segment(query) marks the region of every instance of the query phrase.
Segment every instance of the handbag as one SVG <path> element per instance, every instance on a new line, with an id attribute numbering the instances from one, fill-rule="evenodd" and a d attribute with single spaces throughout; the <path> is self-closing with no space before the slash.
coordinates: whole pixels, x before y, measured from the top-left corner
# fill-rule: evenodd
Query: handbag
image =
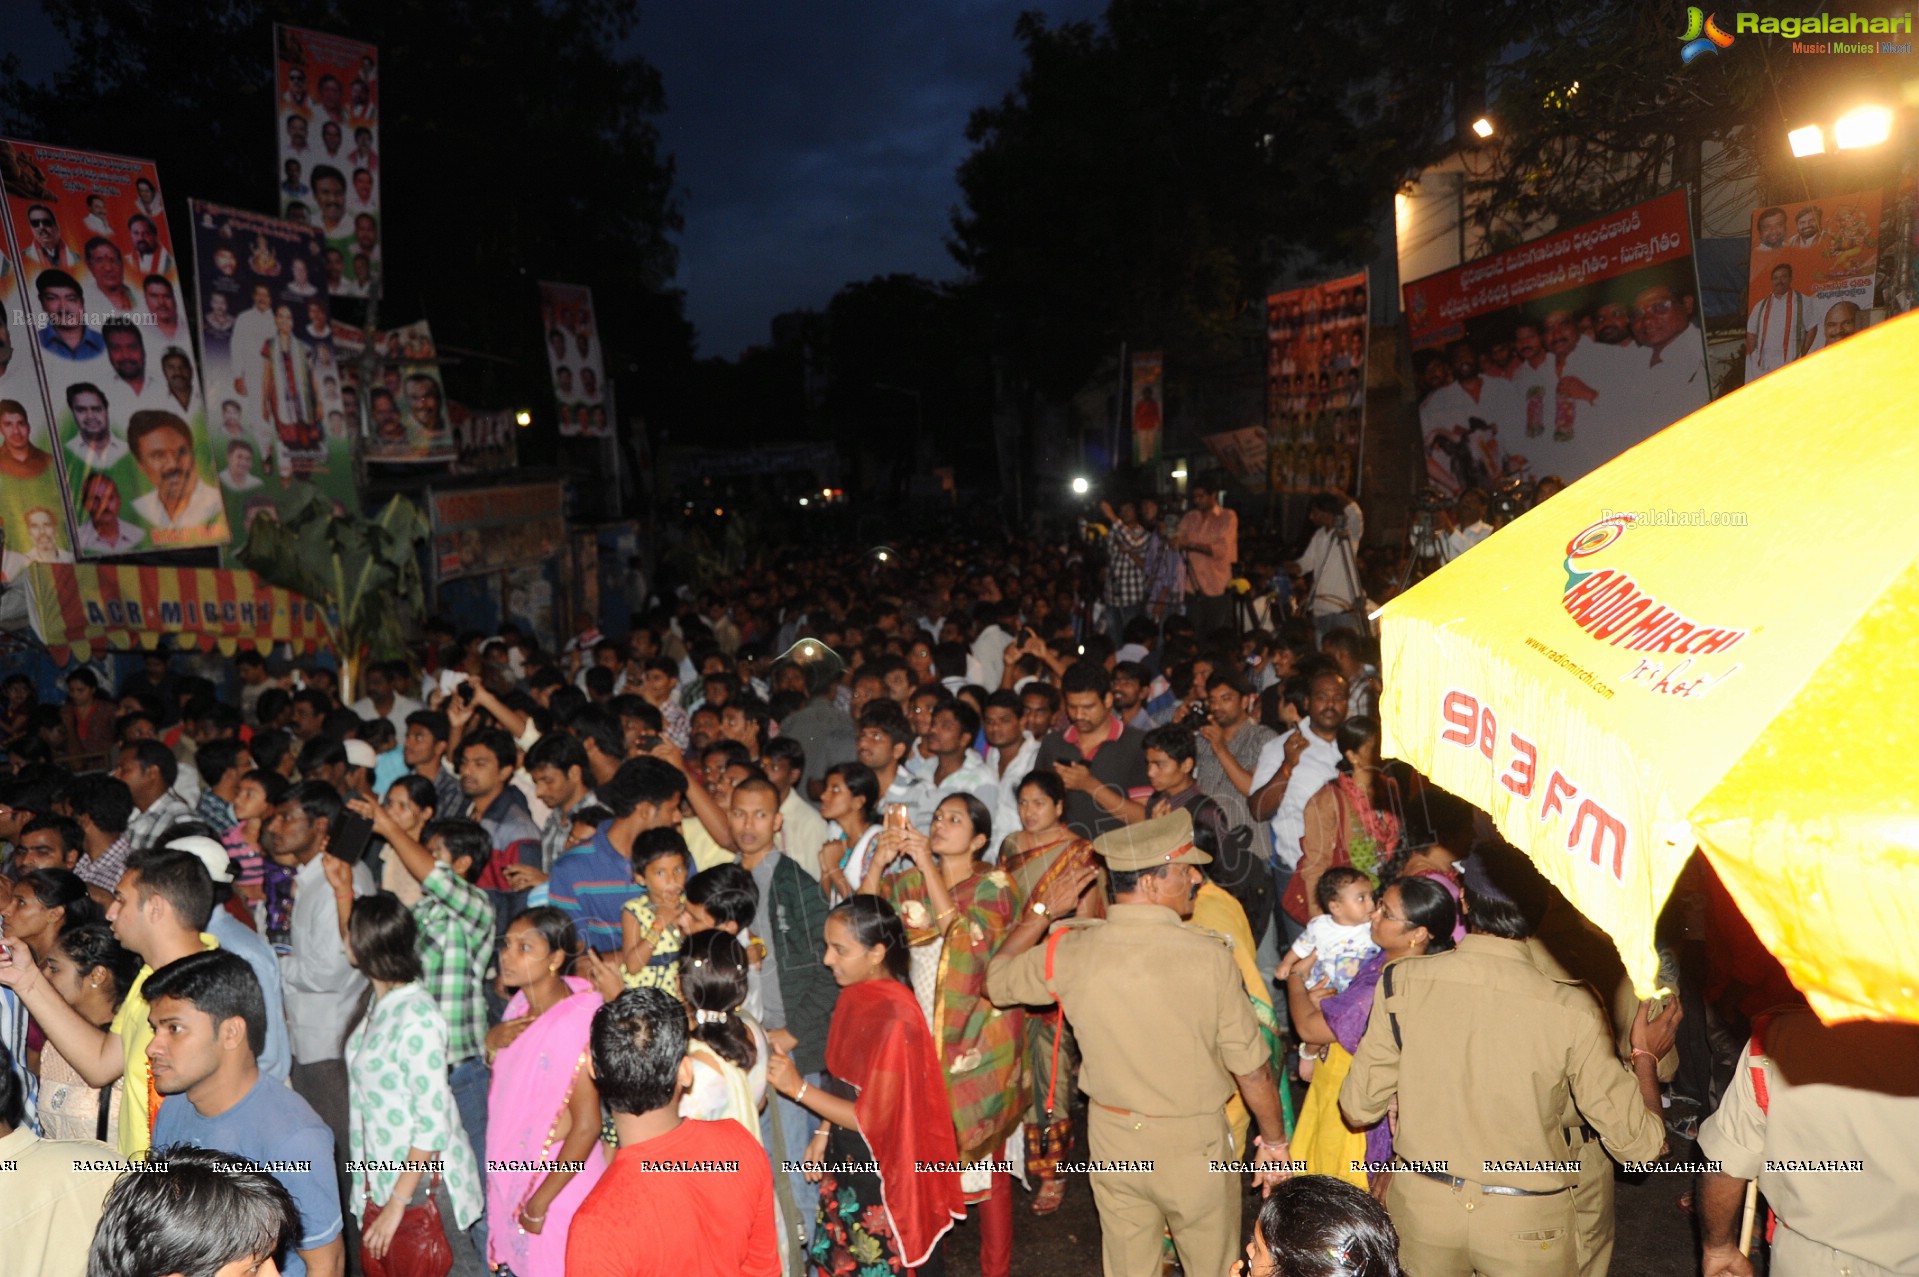
<path id="1" fill-rule="evenodd" d="M 1310 916 L 1308 908 L 1304 875 L 1296 867 L 1282 898 L 1281 905 L 1286 914 L 1295 921 L 1303 925 L 1309 921 Z M 1347 847 L 1346 804 L 1335 789 L 1335 804 L 1338 814 L 1338 822 L 1333 850 L 1327 868 L 1349 866 L 1351 862 Z"/>
<path id="2" fill-rule="evenodd" d="M 438 1188 L 439 1176 L 435 1173 L 423 1204 L 405 1206 L 402 1220 L 383 1259 L 376 1259 L 364 1246 L 365 1236 L 377 1220 L 382 1209 L 369 1198 L 363 1212 L 361 1262 L 366 1277 L 446 1277 L 452 1266 L 453 1256 L 433 1189 Z"/>

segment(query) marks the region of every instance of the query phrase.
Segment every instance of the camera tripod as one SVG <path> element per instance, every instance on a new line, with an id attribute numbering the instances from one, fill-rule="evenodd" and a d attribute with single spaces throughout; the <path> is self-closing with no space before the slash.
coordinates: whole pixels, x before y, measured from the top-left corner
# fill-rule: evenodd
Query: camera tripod
<path id="1" fill-rule="evenodd" d="M 1418 510 L 1409 534 L 1408 556 L 1395 583 L 1395 594 L 1402 593 L 1406 588 L 1436 571 L 1450 561 L 1453 556 L 1443 535 L 1437 530 L 1433 510 Z"/>

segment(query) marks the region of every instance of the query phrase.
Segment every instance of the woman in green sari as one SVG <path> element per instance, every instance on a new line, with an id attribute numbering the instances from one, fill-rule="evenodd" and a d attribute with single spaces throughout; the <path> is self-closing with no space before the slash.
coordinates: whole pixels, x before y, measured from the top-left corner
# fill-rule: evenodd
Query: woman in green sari
<path id="1" fill-rule="evenodd" d="M 996 1008 L 984 995 L 986 967 L 1014 922 L 1014 888 L 1010 878 L 981 859 L 990 838 L 991 813 L 979 799 L 964 793 L 946 797 L 935 811 L 930 832 L 891 829 L 881 835 L 862 889 L 885 896 L 899 912 L 912 950 L 915 992 L 928 1016 L 947 1079 L 962 1169 L 961 1188 L 981 1219 L 981 1277 L 1008 1277 L 1012 1248 L 1012 1176 L 996 1164 L 1018 1161 L 1023 1147 L 1023 1119 L 1026 1107 L 1022 1010 Z M 915 867 L 888 877 L 882 871 L 904 854 Z"/>

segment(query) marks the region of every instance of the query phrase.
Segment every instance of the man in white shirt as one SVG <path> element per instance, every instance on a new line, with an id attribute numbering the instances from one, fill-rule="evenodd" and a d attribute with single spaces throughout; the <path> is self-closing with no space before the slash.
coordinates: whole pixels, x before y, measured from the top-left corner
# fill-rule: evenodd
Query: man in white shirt
<path id="1" fill-rule="evenodd" d="M 790 858 L 817 881 L 820 873 L 821 848 L 828 838 L 828 825 L 822 814 L 802 795 L 800 783 L 807 769 L 806 751 L 798 740 L 781 735 L 766 743 L 760 761 L 762 770 L 778 791 L 780 799 L 778 810 L 781 820 L 774 844 L 782 854 Z"/>
<path id="2" fill-rule="evenodd" d="M 1498 378 L 1487 378 L 1481 374 L 1477 352 L 1469 341 L 1454 341 L 1446 350 L 1454 381 L 1433 391 L 1420 406 L 1422 436 L 1429 441 L 1439 434 L 1463 444 L 1471 461 L 1464 474 L 1456 464 L 1447 476 L 1453 481 L 1444 485 L 1454 492 L 1477 483 L 1489 483 L 1499 474 L 1504 445 L 1519 434 L 1524 424 L 1524 407 L 1515 390 L 1514 383 Z M 1487 428 L 1476 428 L 1471 424 L 1476 418 Z"/>
<path id="3" fill-rule="evenodd" d="M 1441 511 L 1437 517 L 1447 561 L 1457 558 L 1491 534 L 1494 529 L 1486 519 L 1487 511 L 1486 495 L 1480 489 L 1470 489 L 1461 495 L 1456 504 L 1456 512 Z"/>
<path id="4" fill-rule="evenodd" d="M 1554 441 L 1565 442 L 1580 436 L 1629 439 L 1638 437 L 1646 356 L 1636 345 L 1615 346 L 1581 334 L 1569 312 L 1557 311 L 1547 319 L 1547 340 L 1560 373 L 1556 388 Z"/>
<path id="5" fill-rule="evenodd" d="M 992 844 L 987 850 L 988 859 L 996 859 L 999 844 L 1008 836 L 1021 828 L 1018 813 L 1018 788 L 1033 768 L 1040 744 L 1039 740 L 1024 731 L 1021 720 L 1023 707 L 1020 694 L 1009 689 L 1002 689 L 989 694 L 982 717 L 984 734 L 989 747 L 986 757 L 987 770 L 995 777 L 997 787 Z"/>
<path id="6" fill-rule="evenodd" d="M 158 543 L 183 544 L 193 538 L 170 534 L 201 532 L 223 515 L 223 502 L 218 488 L 202 481 L 198 472 L 190 428 L 176 414 L 149 409 L 135 414 L 128 431 L 129 449 L 154 490 L 134 501 L 134 512 L 144 521 Z"/>
<path id="7" fill-rule="evenodd" d="M 393 725 L 397 737 L 405 737 L 407 717 L 423 708 L 422 704 L 401 694 L 399 689 L 406 682 L 407 672 L 403 662 L 396 671 L 392 663 L 378 662 L 367 667 L 363 679 L 363 687 L 367 694 L 349 707 L 363 719 L 381 718 Z"/>
<path id="8" fill-rule="evenodd" d="M 1337 775 L 1341 755 L 1335 742 L 1339 727 L 1345 721 L 1349 700 L 1347 681 L 1339 672 L 1327 669 L 1314 677 L 1309 692 L 1307 716 L 1292 732 L 1269 742 L 1261 751 L 1248 804 L 1255 818 L 1270 818 L 1275 847 L 1275 901 L 1281 900 L 1303 854 L 1301 843 L 1305 830 L 1304 813 L 1307 802 Z M 1282 938 L 1289 944 L 1303 932 L 1303 925 L 1281 913 Z"/>
<path id="9" fill-rule="evenodd" d="M 110 470 L 128 455 L 127 444 L 112 432 L 106 395 L 91 382 L 76 382 L 66 388 L 65 397 L 78 431 L 65 445 L 75 461 L 85 472 L 102 473 Z"/>
<path id="10" fill-rule="evenodd" d="M 1745 334 L 1746 378 L 1750 382 L 1789 363 L 1803 353 L 1808 336 L 1815 323 L 1811 310 L 1812 298 L 1793 290 L 1793 267 L 1782 262 L 1770 271 L 1771 292 L 1756 303 L 1749 313 Z"/>
<path id="11" fill-rule="evenodd" d="M 120 519 L 121 496 L 112 478 L 107 473 L 92 471 L 82 480 L 81 497 L 85 520 L 80 523 L 76 543 L 81 552 L 94 556 L 128 553 L 145 539 L 144 531 Z"/>
<path id="12" fill-rule="evenodd" d="M 1516 395 L 1524 437 L 1536 437 L 1543 434 L 1547 423 L 1553 419 L 1556 385 L 1551 357 L 1545 346 L 1539 321 L 1523 319 L 1515 325 L 1513 343 L 1515 362 L 1507 373 Z"/>
<path id="13" fill-rule="evenodd" d="M 230 347 L 232 354 L 231 363 L 234 373 L 233 387 L 250 424 L 258 425 L 263 422 L 260 389 L 263 382 L 266 345 L 275 333 L 271 290 L 265 284 L 256 284 L 252 289 L 252 307 L 233 319 Z"/>
<path id="14" fill-rule="evenodd" d="M 1661 420 L 1677 420 L 1705 406 L 1710 401 L 1710 383 L 1702 334 L 1692 321 L 1694 300 L 1692 294 L 1679 295 L 1671 286 L 1657 285 L 1641 290 L 1633 303 L 1632 320 L 1635 337 L 1646 350 L 1648 360 L 1643 387 L 1645 401 Z"/>
<path id="15" fill-rule="evenodd" d="M 369 983 L 347 958 L 340 902 L 374 894 L 377 889 L 370 868 L 362 861 L 348 862 L 327 852 L 346 810 L 339 792 L 324 781 L 306 781 L 293 787 L 268 817 L 262 833 L 263 850 L 279 865 L 296 870 L 288 951 L 280 961 L 292 1063 L 289 1083 L 334 1130 L 342 1148 L 347 1147 L 347 1077 L 343 1054 L 347 1030 L 358 1017 Z"/>
<path id="16" fill-rule="evenodd" d="M 162 378 L 149 375 L 146 350 L 140 331 L 130 322 L 118 318 L 108 320 L 101 331 L 115 378 L 106 387 L 116 418 L 130 422 L 135 413 L 149 409 L 178 412 L 178 407 L 169 402 L 169 390 Z"/>
<path id="17" fill-rule="evenodd" d="M 108 212 L 105 198 L 99 195 L 92 195 L 87 198 L 88 215 L 83 219 L 83 226 L 100 236 L 112 237 L 113 229 L 108 219 Z"/>
<path id="18" fill-rule="evenodd" d="M 929 736 L 935 764 L 927 778 L 937 791 L 939 801 L 955 793 L 970 793 L 984 804 L 989 812 L 995 811 L 998 800 L 998 782 L 996 774 L 972 748 L 980 728 L 980 718 L 966 702 L 955 699 L 941 704 L 932 715 Z"/>
<path id="19" fill-rule="evenodd" d="M 1336 627 L 1361 628 L 1366 599 L 1356 568 L 1359 534 L 1364 521 L 1358 506 L 1339 492 L 1329 491 L 1316 494 L 1309 502 L 1309 521 L 1317 528 L 1299 562 L 1301 571 L 1312 575 L 1311 611 L 1315 627 L 1322 636 Z"/>

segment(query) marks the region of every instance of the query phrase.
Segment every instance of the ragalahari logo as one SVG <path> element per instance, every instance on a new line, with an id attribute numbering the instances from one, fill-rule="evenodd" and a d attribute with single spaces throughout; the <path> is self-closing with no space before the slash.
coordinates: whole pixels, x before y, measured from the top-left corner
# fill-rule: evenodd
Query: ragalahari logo
<path id="1" fill-rule="evenodd" d="M 1688 65 L 1702 55 L 1730 46 L 1736 38 L 1716 25 L 1716 13 L 1709 14 L 1695 6 L 1687 8 L 1688 18 L 1686 29 L 1680 37 L 1682 43 L 1681 56 L 1683 65 Z"/>

